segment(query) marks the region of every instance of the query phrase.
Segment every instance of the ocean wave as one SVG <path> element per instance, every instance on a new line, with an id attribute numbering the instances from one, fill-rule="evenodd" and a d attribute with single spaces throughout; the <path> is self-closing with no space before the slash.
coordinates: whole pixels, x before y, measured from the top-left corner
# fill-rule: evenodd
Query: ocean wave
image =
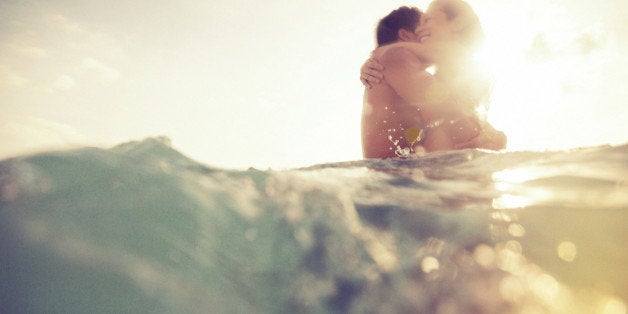
<path id="1" fill-rule="evenodd" d="M 628 146 L 606 146 L 554 152 L 491 152 L 475 150 L 435 153 L 412 159 L 365 160 L 330 163 L 289 170 L 234 170 L 215 168 L 193 160 L 172 148 L 167 138 L 154 138 L 121 144 L 110 149 L 87 148 L 17 157 L 0 162 L 0 237 L 3 248 L 0 284 L 1 312 L 251 312 L 274 313 L 297 312 L 450 312 L 506 313 L 526 311 L 590 313 L 606 306 L 626 306 L 628 278 L 622 268 L 628 261 L 623 245 L 628 236 L 624 227 L 628 202 L 625 183 Z"/>

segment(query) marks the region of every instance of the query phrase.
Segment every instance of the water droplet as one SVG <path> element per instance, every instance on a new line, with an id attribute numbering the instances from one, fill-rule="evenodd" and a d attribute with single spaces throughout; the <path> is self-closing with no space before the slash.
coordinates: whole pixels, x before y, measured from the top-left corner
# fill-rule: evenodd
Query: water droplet
<path id="1" fill-rule="evenodd" d="M 573 243 L 569 241 L 564 241 L 559 244 L 557 248 L 558 257 L 567 262 L 573 262 L 577 254 L 577 249 L 574 243 Z"/>
<path id="2" fill-rule="evenodd" d="M 521 225 L 517 223 L 511 223 L 508 228 L 508 231 L 511 236 L 516 237 L 523 237 L 525 234 L 525 228 Z"/>
<path id="3" fill-rule="evenodd" d="M 534 279 L 532 286 L 533 290 L 537 296 L 549 302 L 554 301 L 557 297 L 560 291 L 560 287 L 558 283 L 555 278 L 547 274 L 542 274 Z"/>
<path id="4" fill-rule="evenodd" d="M 492 247 L 487 246 L 489 245 L 482 244 L 476 247 L 473 253 L 473 257 L 476 262 L 480 265 L 486 267 L 488 267 L 492 265 L 495 259 L 495 252 Z"/>
<path id="5" fill-rule="evenodd" d="M 437 259 L 431 256 L 428 256 L 423 259 L 421 263 L 421 268 L 423 272 L 428 273 L 439 269 L 440 265 Z"/>

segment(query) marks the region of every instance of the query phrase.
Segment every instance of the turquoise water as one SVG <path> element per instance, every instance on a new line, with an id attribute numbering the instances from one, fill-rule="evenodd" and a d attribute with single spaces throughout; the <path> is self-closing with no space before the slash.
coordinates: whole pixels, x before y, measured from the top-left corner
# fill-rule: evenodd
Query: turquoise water
<path id="1" fill-rule="evenodd" d="M 26 156 L 0 161 L 0 236 L 2 253 L 0 263 L 0 313 L 541 313 L 626 313 L 628 294 L 627 209 L 628 145 L 595 147 L 556 152 L 511 152 L 498 154 L 472 150 L 430 154 L 413 160 L 371 160 L 324 164 L 306 168 L 276 171 L 218 169 L 192 160 L 170 147 L 166 139 L 154 138 L 105 149 L 87 148 Z"/>

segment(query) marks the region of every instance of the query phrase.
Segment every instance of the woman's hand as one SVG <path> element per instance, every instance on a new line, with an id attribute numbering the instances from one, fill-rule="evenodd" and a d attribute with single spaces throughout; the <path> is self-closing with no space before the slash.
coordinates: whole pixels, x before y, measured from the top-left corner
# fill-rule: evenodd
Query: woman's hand
<path id="1" fill-rule="evenodd" d="M 384 68 L 375 58 L 370 58 L 365 62 L 361 68 L 360 79 L 364 86 L 369 89 L 374 85 L 380 84 L 384 76 L 383 73 Z"/>

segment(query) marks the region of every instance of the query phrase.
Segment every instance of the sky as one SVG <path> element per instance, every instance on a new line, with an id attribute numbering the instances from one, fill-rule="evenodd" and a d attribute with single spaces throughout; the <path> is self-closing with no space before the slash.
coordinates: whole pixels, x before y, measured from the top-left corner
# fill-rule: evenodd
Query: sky
<path id="1" fill-rule="evenodd" d="M 241 169 L 250 167 L 279 169 L 361 159 L 360 122 L 364 89 L 359 80 L 359 69 L 374 47 L 374 29 L 378 20 L 402 4 L 426 9 L 429 1 L 289 0 L 246 1 L 242 0 L 151 0 L 96 1 L 92 0 L 1 0 L 0 11 L 0 158 L 46 150 L 85 146 L 110 147 L 120 143 L 158 136 L 168 137 L 177 151 L 210 166 Z M 487 120 L 508 135 L 508 150 L 554 150 L 628 142 L 628 117 L 624 108 L 628 98 L 628 27 L 624 15 L 628 10 L 628 0 L 581 1 L 561 0 L 469 0 L 482 22 L 487 39 L 482 59 L 496 78 Z"/>

